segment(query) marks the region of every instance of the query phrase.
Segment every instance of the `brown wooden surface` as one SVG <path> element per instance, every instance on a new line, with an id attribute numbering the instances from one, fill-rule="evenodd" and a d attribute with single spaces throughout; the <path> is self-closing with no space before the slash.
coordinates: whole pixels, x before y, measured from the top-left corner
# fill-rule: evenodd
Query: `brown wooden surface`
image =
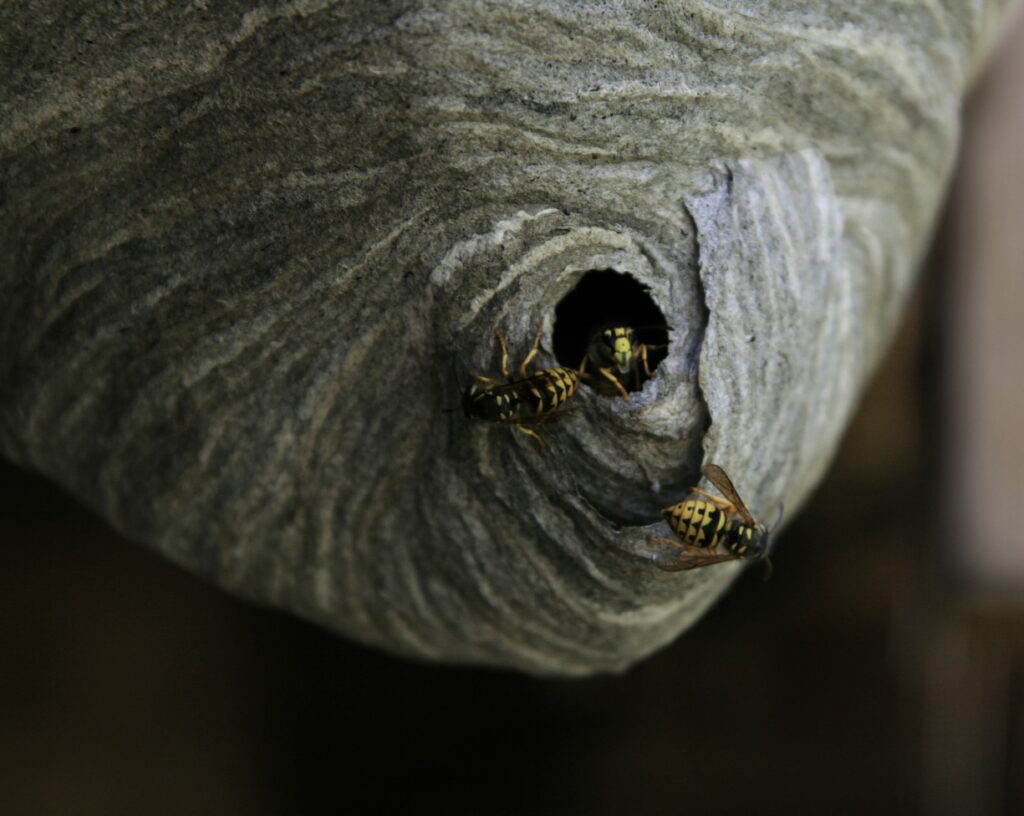
<path id="1" fill-rule="evenodd" d="M 941 442 L 928 453 L 938 502 L 934 517 L 924 525 L 940 543 L 942 558 L 930 567 L 911 607 L 912 626 L 906 626 L 914 657 L 903 665 L 921 709 L 921 741 L 912 748 L 921 752 L 920 801 L 922 812 L 935 816 L 1014 814 L 1024 812 L 1024 540 L 1019 513 L 1024 504 L 1024 309 L 1024 77 L 1024 14 L 1020 11 L 967 106 L 962 158 L 932 257 L 936 286 L 930 325 L 930 357 L 941 372 L 933 396 L 940 404 L 931 436 Z"/>
<path id="2" fill-rule="evenodd" d="M 950 410 L 950 442 L 946 515 L 954 560 L 971 591 L 1024 607 L 1024 460 L 1024 182 L 1024 14 L 1020 13 L 969 106 L 970 126 L 965 133 L 961 167 L 951 197 L 952 216 L 946 219 L 949 255 L 941 260 L 947 265 L 949 284 L 945 303 L 949 367 L 946 394 Z"/>

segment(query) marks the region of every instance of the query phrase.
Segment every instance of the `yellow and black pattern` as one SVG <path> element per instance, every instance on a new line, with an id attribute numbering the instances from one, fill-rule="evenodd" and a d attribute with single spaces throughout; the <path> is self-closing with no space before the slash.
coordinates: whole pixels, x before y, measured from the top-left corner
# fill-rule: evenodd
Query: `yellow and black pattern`
<path id="1" fill-rule="evenodd" d="M 687 499 L 665 510 L 664 513 L 671 529 L 687 544 L 700 547 L 715 547 L 720 543 L 722 531 L 726 524 L 726 514 L 710 502 L 697 499 Z"/>
<path id="2" fill-rule="evenodd" d="M 523 426 L 543 423 L 560 416 L 560 409 L 575 394 L 579 384 L 580 373 L 574 369 L 558 366 L 527 374 L 528 367 L 539 351 L 543 325 L 541 319 L 531 348 L 518 367 L 519 378 L 515 379 L 509 370 L 508 351 L 504 336 L 500 329 L 494 330 L 501 354 L 501 374 L 505 381 L 500 382 L 486 376 L 470 372 L 475 381 L 463 393 L 462 404 L 465 415 L 470 418 L 511 425 L 521 432 L 533 438 L 543 454 L 545 445 L 536 431 Z"/>
<path id="3" fill-rule="evenodd" d="M 764 532 L 760 525 L 749 525 L 739 518 L 729 518 L 729 513 L 712 502 L 694 498 L 689 498 L 663 511 L 671 529 L 687 545 L 711 550 L 724 549 L 741 558 L 758 557 L 762 554 L 761 539 Z"/>
<path id="4" fill-rule="evenodd" d="M 663 510 L 663 515 L 678 539 L 659 538 L 648 540 L 651 546 L 670 545 L 670 548 L 652 556 L 657 566 L 667 571 L 688 570 L 738 559 L 763 559 L 769 565 L 770 531 L 754 518 L 743 502 L 725 471 L 717 465 L 708 464 L 702 470 L 705 477 L 722 495 L 718 497 L 695 486 L 682 501 Z"/>
<path id="5" fill-rule="evenodd" d="M 629 327 L 618 326 L 605 330 L 602 334 L 612 353 L 612 358 L 622 372 L 633 366 L 640 354 L 640 346 L 638 346 L 634 330 Z"/>
<path id="6" fill-rule="evenodd" d="M 527 422 L 539 420 L 559 409 L 574 395 L 578 386 L 579 378 L 575 370 L 563 366 L 541 370 L 525 379 L 495 385 L 471 384 L 464 397 L 465 414 L 473 418 L 504 423 Z"/>
<path id="7" fill-rule="evenodd" d="M 533 415 L 541 415 L 558 409 L 575 394 L 579 381 L 579 375 L 575 370 L 563 367 L 557 367 L 543 370 L 523 382 L 528 385 L 530 393 L 534 400 Z"/>

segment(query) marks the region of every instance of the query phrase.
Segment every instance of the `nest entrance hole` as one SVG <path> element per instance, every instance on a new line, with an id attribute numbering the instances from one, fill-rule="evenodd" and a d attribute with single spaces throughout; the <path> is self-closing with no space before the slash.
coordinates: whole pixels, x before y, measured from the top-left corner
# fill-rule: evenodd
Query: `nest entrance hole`
<path id="1" fill-rule="evenodd" d="M 648 361 L 652 372 L 667 355 L 669 331 L 664 315 L 650 295 L 648 288 L 628 274 L 606 269 L 586 272 L 575 287 L 556 305 L 553 332 L 553 351 L 560 365 L 576 368 L 580 366 L 590 341 L 596 332 L 612 325 L 633 327 L 639 342 L 648 345 Z M 629 390 L 639 390 L 631 386 Z"/>

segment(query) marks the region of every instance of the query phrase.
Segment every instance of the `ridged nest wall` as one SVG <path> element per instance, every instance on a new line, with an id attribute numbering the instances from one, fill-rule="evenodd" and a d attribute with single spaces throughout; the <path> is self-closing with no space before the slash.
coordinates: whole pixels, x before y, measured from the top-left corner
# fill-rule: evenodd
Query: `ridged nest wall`
<path id="1" fill-rule="evenodd" d="M 647 538 L 668 535 L 658 510 L 682 497 L 707 461 L 725 466 L 753 511 L 769 521 L 781 503 L 794 513 L 825 470 L 863 386 L 900 314 L 956 152 L 959 101 L 1002 13 L 1002 2 L 504 2 L 309 2 L 140 7 L 114 3 L 46 2 L 0 5 L 0 246 L 0 447 L 6 456 L 57 481 L 134 539 L 239 594 L 288 609 L 359 640 L 409 655 L 565 674 L 620 670 L 679 635 L 723 592 L 738 570 L 733 563 L 676 574 L 655 568 Z M 470 370 L 496 373 L 495 327 L 505 329 L 516 361 L 545 319 L 539 365 L 551 365 L 557 307 L 592 270 L 614 270 L 642 285 L 672 331 L 656 376 L 627 402 L 582 388 L 564 419 L 542 426 L 547 456 L 526 435 L 466 420 L 456 409 Z"/>

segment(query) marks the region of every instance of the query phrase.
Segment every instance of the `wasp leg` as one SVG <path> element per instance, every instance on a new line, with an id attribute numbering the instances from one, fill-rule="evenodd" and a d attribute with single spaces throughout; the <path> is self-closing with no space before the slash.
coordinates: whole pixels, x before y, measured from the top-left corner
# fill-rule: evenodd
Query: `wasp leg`
<path id="1" fill-rule="evenodd" d="M 643 366 L 643 370 L 648 378 L 652 378 L 656 375 L 649 368 L 647 353 L 647 344 L 640 344 L 640 356 Z"/>
<path id="2" fill-rule="evenodd" d="M 611 382 L 612 382 L 619 391 L 621 395 L 625 400 L 629 401 L 630 399 L 628 392 L 622 384 L 611 371 L 609 368 L 599 368 L 600 373 Z"/>
<path id="3" fill-rule="evenodd" d="M 513 382 L 508 370 L 508 354 L 506 341 L 503 333 L 500 328 L 495 328 L 495 335 L 499 343 L 501 354 L 501 373 L 507 382 Z"/>
<path id="4" fill-rule="evenodd" d="M 543 328 L 543 316 L 538 320 L 538 328 L 531 349 L 523 360 L 519 367 L 519 374 L 521 379 L 527 378 L 526 371 L 527 367 L 537 354 L 539 349 Z"/>
<path id="5" fill-rule="evenodd" d="M 521 425 L 515 425 L 515 429 L 535 439 L 538 445 L 541 456 L 545 454 L 545 445 L 539 434 L 532 430 Z"/>
<path id="6" fill-rule="evenodd" d="M 641 378 L 641 372 L 639 367 L 633 366 L 629 372 L 632 376 L 633 390 L 639 390 L 643 387 L 643 382 Z"/>
<path id="7" fill-rule="evenodd" d="M 585 355 L 580 365 L 577 370 L 579 376 L 582 379 L 585 373 L 586 364 L 589 358 L 589 355 Z"/>
<path id="8" fill-rule="evenodd" d="M 490 378 L 472 371 L 468 371 L 469 375 L 475 379 L 479 381 L 488 385 L 493 385 L 495 381 Z"/>
<path id="9" fill-rule="evenodd" d="M 691 487 L 690 492 L 699 494 L 707 500 L 722 509 L 732 512 L 736 511 L 735 505 L 727 500 L 709 493 L 697 487 Z"/>

